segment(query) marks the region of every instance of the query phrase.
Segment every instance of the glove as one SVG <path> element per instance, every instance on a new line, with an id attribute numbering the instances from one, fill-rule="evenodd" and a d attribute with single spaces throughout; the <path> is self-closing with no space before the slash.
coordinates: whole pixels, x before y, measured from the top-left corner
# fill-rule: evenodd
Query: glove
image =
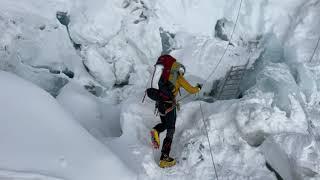
<path id="1" fill-rule="evenodd" d="M 201 90 L 203 85 L 199 83 L 197 83 L 196 87 L 197 87 Z"/>

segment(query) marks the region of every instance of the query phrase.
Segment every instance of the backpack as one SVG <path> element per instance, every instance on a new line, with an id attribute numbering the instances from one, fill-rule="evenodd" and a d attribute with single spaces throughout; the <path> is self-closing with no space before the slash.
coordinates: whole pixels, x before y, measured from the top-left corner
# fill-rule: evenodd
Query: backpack
<path id="1" fill-rule="evenodd" d="M 159 81 L 158 82 L 159 89 L 152 88 L 148 88 L 146 91 L 146 95 L 147 94 L 149 98 L 157 102 L 170 101 L 174 101 L 175 99 L 174 93 L 176 82 L 178 78 L 179 74 L 179 71 L 182 67 L 185 72 L 185 67 L 180 63 L 176 61 L 176 59 L 169 55 L 163 55 L 158 58 L 158 59 L 155 65 L 161 65 L 163 66 L 163 70 Z M 152 79 L 153 81 L 153 76 Z"/>

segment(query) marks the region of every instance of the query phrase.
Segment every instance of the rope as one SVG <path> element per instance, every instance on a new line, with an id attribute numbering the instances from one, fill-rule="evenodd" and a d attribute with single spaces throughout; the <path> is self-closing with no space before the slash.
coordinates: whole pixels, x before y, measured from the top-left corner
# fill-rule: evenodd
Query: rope
<path id="1" fill-rule="evenodd" d="M 319 38 L 313 52 L 312 56 L 310 58 L 309 63 L 311 63 L 316 52 L 316 51 L 318 48 L 320 40 L 320 35 Z"/>
<path id="2" fill-rule="evenodd" d="M 317 146 L 316 150 L 317 148 L 318 153 L 320 153 L 320 146 L 317 140 L 316 136 L 314 132 L 314 125 L 311 119 L 309 119 L 309 121 L 307 116 L 308 129 L 309 130 L 307 130 L 310 136 L 314 138 L 315 142 L 316 147 Z M 320 42 L 320 35 L 317 42 L 317 43 L 309 60 L 309 63 L 312 63 L 312 61 L 317 50 Z M 307 115 L 308 113 L 305 109 L 305 114 Z M 317 135 L 318 137 L 318 134 Z"/>
<path id="3" fill-rule="evenodd" d="M 242 5 L 243 1 L 244 0 L 240 0 L 240 3 L 236 19 L 233 29 L 231 33 L 229 41 L 227 45 L 223 54 L 216 65 L 214 69 L 209 75 L 208 77 L 203 84 L 203 86 L 205 85 L 210 78 L 215 72 L 222 61 L 226 53 L 227 52 L 234 34 L 239 18 Z M 216 179 L 219 180 L 217 172 L 216 167 L 213 156 L 212 151 L 211 143 L 210 141 L 209 134 L 207 129 L 207 125 L 205 121 L 205 116 L 202 107 L 201 101 L 199 101 L 201 114 L 202 115 L 202 119 L 204 126 L 206 134 L 206 135 L 209 145 L 210 152 L 212 163 L 214 170 Z"/>
<path id="4" fill-rule="evenodd" d="M 212 152 L 211 143 L 209 138 L 209 134 L 207 128 L 206 122 L 205 122 L 204 118 L 202 118 L 202 119 L 204 126 L 206 134 L 207 139 L 209 144 L 210 153 L 212 162 L 214 168 L 216 179 L 219 180 L 217 172 L 216 167 L 213 156 Z M 204 117 L 204 113 L 202 108 L 201 101 L 200 102 L 200 109 L 202 116 L 202 117 Z"/>
<path id="5" fill-rule="evenodd" d="M 227 45 L 223 54 L 216 65 L 214 69 L 210 74 L 206 80 L 204 81 L 203 86 L 205 85 L 210 78 L 215 72 L 222 61 L 226 53 L 227 52 L 234 34 L 239 18 L 242 5 L 243 1 L 244 0 L 240 0 L 240 3 L 236 19 L 233 29 L 231 33 L 229 41 Z M 207 139 L 208 140 L 210 152 L 212 163 L 214 170 L 216 179 L 219 180 L 217 171 L 212 152 L 211 141 L 210 143 L 209 133 L 207 129 L 207 124 L 206 124 L 204 116 L 205 116 L 203 111 L 201 101 L 199 101 L 200 105 L 200 109 L 205 130 Z M 176 102 L 178 102 L 183 101 L 181 100 L 185 99 L 191 95 L 189 94 L 187 94 L 187 95 L 183 97 Z"/>
<path id="6" fill-rule="evenodd" d="M 241 0 L 236 19 L 235 24 L 231 33 L 229 41 L 222 56 L 221 57 L 218 62 L 214 69 L 205 81 L 204 84 L 206 84 L 206 83 L 209 79 L 215 72 L 222 61 L 226 53 L 227 52 L 234 34 L 239 18 L 241 9 L 242 8 L 242 4 L 243 0 Z"/>
<path id="7" fill-rule="evenodd" d="M 187 94 L 178 100 L 177 101 L 177 102 L 181 102 L 182 101 L 190 96 L 191 96 L 191 94 Z"/>
<path id="8" fill-rule="evenodd" d="M 317 148 L 318 153 L 320 153 L 320 146 L 317 140 L 316 135 L 314 132 L 314 125 L 311 119 L 308 120 L 308 116 L 307 116 L 308 130 L 307 130 L 310 136 L 314 138 L 315 142 L 316 147 L 317 146 L 316 150 Z M 320 35 L 317 42 L 317 43 L 309 60 L 309 63 L 312 63 L 312 61 L 317 50 L 319 46 L 320 42 Z M 305 110 L 305 114 L 307 115 L 309 113 Z M 318 137 L 318 134 L 317 135 Z"/>
<path id="9" fill-rule="evenodd" d="M 147 91 L 146 91 L 148 87 L 150 79 L 149 79 L 146 84 L 144 95 L 142 99 L 142 103 L 144 103 L 146 95 L 147 95 Z M 155 74 L 155 69 L 154 69 L 151 80 L 151 87 L 153 83 L 153 79 Z"/>

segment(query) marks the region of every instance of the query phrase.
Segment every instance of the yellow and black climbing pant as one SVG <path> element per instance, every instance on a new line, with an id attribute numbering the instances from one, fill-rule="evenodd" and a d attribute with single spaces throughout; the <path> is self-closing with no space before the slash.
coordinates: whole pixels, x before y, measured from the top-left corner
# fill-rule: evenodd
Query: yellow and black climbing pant
<path id="1" fill-rule="evenodd" d="M 161 152 L 164 154 L 169 155 L 171 148 L 172 141 L 174 134 L 175 130 L 176 116 L 176 108 L 175 108 L 173 103 L 161 102 L 159 102 L 158 107 L 158 111 L 164 115 L 160 115 L 161 123 L 157 124 L 154 128 L 155 129 L 159 132 L 159 134 L 164 131 L 167 130 L 167 133 L 165 139 L 164 139 Z M 166 113 L 165 114 L 165 111 L 173 107 L 174 107 L 170 112 Z"/>

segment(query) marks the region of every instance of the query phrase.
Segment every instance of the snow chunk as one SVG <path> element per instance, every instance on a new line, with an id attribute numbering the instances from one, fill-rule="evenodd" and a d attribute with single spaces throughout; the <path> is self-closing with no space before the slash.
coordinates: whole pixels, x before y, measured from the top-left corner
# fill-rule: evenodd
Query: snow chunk
<path id="1" fill-rule="evenodd" d="M 273 105 L 274 101 L 273 94 L 269 93 L 256 92 L 257 94 L 253 97 L 240 101 L 236 114 L 235 118 L 240 131 L 242 134 L 244 139 L 250 144 L 256 146 L 261 144 L 267 134 L 276 134 L 282 132 L 289 132 L 306 133 L 308 125 L 306 119 L 305 114 L 300 104 L 293 96 L 289 96 L 289 100 L 291 105 L 291 114 L 288 118 L 285 111 L 281 111 L 278 107 Z"/>
<path id="2" fill-rule="evenodd" d="M 70 25 L 71 35 L 73 39 L 77 42 L 84 40 L 88 42 L 96 43 L 100 43 L 104 44 L 109 40 L 120 30 L 123 16 L 124 14 L 123 10 L 119 6 L 120 2 L 114 1 L 108 1 L 98 0 L 93 3 L 88 0 L 83 1 L 74 1 L 73 5 L 71 9 L 70 16 L 71 20 Z"/>
<path id="3" fill-rule="evenodd" d="M 111 88 L 115 84 L 116 80 L 114 73 L 113 65 L 108 63 L 100 54 L 99 52 L 92 48 L 90 48 L 86 50 L 86 54 L 87 58 L 88 59 L 84 60 L 84 63 L 88 69 L 90 74 L 98 81 L 107 88 Z"/>
<path id="4" fill-rule="evenodd" d="M 285 133 L 283 134 L 275 135 L 268 138 L 263 144 L 262 149 L 267 160 L 276 171 L 281 175 L 283 179 L 316 179 L 320 178 L 320 174 L 319 163 L 320 165 L 319 155 L 317 152 L 315 142 L 307 135 L 303 134 L 289 133 L 289 134 Z"/>
<path id="5" fill-rule="evenodd" d="M 228 34 L 230 32 L 232 32 L 232 27 L 235 25 L 231 23 L 233 22 L 228 21 L 226 18 L 223 18 L 218 20 L 215 26 L 215 37 L 220 38 L 220 39 L 225 41 L 229 41 L 229 37 L 230 38 Z"/>
<path id="6" fill-rule="evenodd" d="M 123 85 L 128 84 L 129 79 L 130 77 L 130 73 L 132 70 L 132 64 L 130 62 L 123 60 L 119 60 L 115 62 L 114 65 L 116 81 L 117 86 L 118 85 Z"/>

